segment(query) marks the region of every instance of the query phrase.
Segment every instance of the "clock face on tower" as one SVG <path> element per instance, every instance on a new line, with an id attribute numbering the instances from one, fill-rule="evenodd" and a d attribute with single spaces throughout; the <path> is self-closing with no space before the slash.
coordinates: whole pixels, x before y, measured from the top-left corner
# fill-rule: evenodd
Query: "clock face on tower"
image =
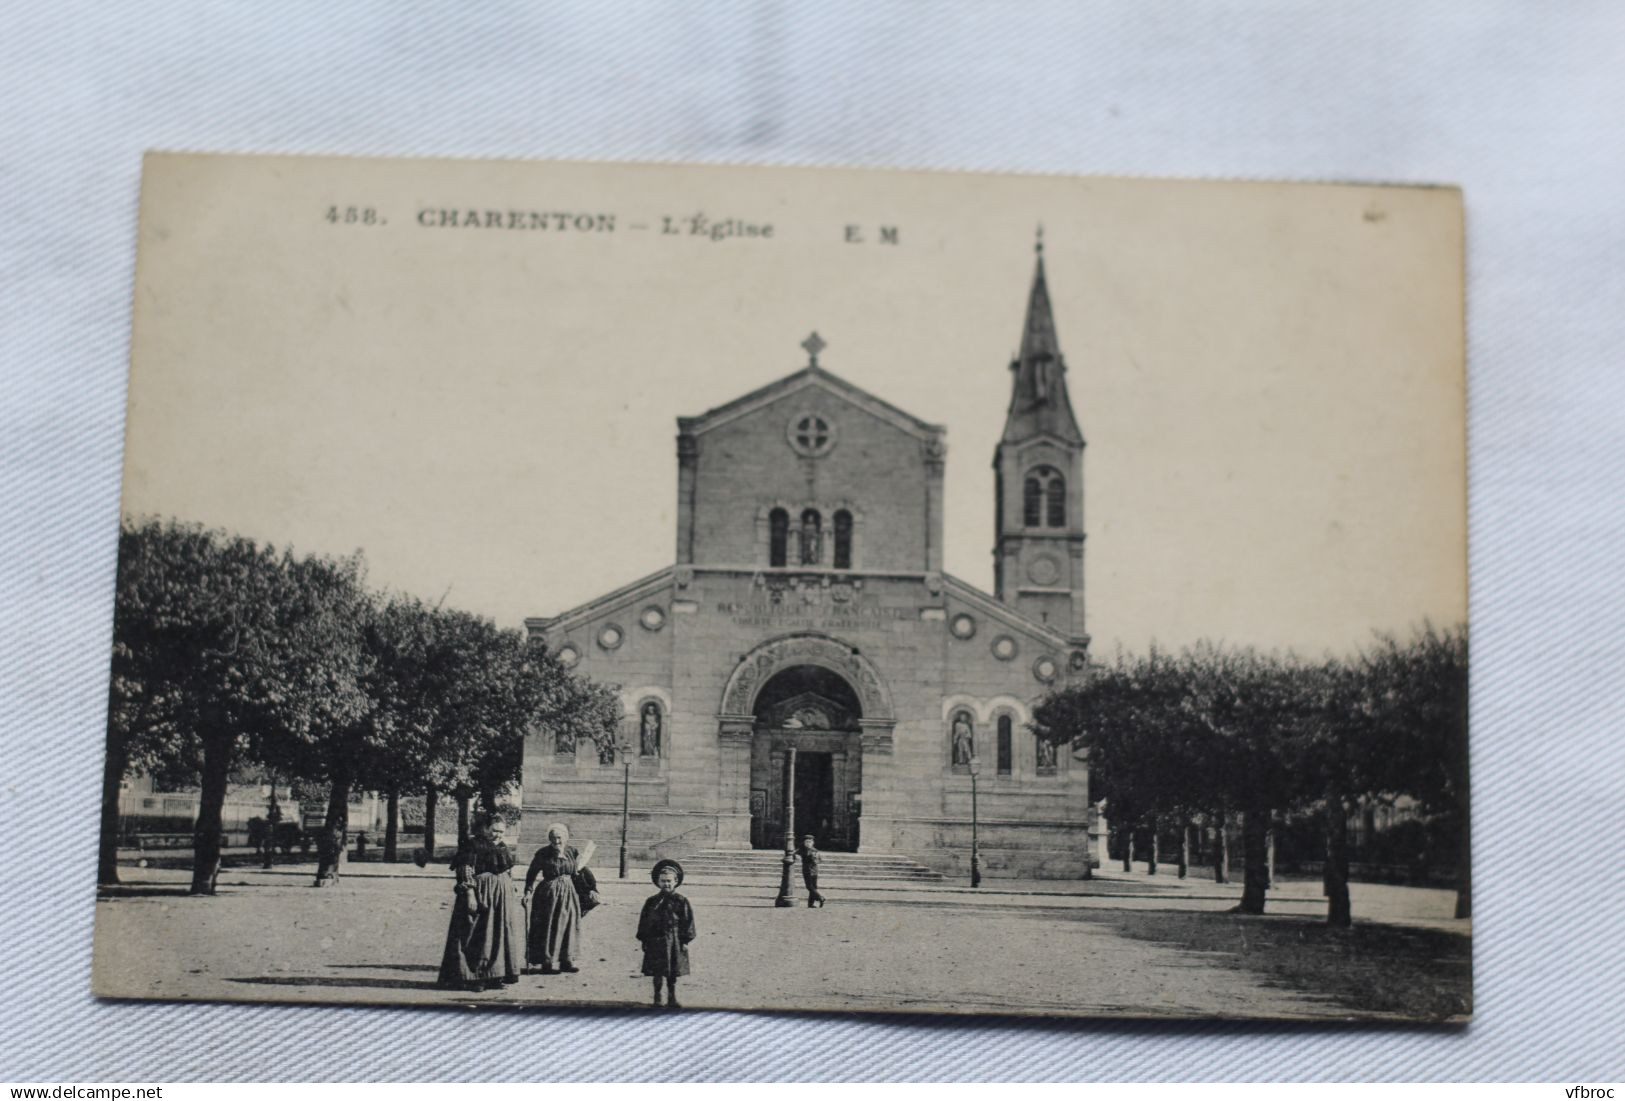
<path id="1" fill-rule="evenodd" d="M 1028 566 L 1028 577 L 1031 582 L 1037 585 L 1048 586 L 1054 585 L 1060 578 L 1060 565 L 1052 555 L 1042 554 L 1033 558 Z"/>

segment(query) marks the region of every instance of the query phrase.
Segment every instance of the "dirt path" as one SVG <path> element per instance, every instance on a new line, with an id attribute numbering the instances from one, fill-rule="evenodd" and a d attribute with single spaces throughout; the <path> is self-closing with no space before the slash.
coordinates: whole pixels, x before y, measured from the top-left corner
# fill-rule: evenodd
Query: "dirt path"
<path id="1" fill-rule="evenodd" d="M 1225 1016 L 1346 1017 L 1349 1012 L 1329 999 L 1287 990 L 1203 955 L 1116 934 L 1098 907 L 1150 900 L 930 893 L 847 896 L 820 910 L 773 908 L 770 888 L 689 885 L 684 891 L 695 905 L 700 935 L 692 950 L 695 973 L 680 986 L 685 1004 L 698 1008 L 880 1010 L 1200 1017 Z M 526 977 L 517 986 L 475 996 L 434 986 L 452 895 L 446 875 L 350 875 L 336 888 L 315 891 L 295 869 L 226 871 L 215 899 L 181 895 L 184 872 L 124 869 L 130 893 L 97 904 L 96 992 L 109 996 L 236 1000 L 528 1005 L 641 1005 L 648 995 L 633 934 L 639 905 L 651 888 L 640 880 L 605 882 L 606 904 L 585 919 L 586 952 L 579 975 Z"/>

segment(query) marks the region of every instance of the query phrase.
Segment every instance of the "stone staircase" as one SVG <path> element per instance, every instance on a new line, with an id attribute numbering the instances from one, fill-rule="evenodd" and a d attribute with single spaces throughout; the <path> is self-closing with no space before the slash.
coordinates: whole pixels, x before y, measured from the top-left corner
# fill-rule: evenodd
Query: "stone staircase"
<path id="1" fill-rule="evenodd" d="M 944 883 L 942 875 L 904 856 L 884 854 L 825 852 L 820 867 L 820 882 L 853 886 L 928 885 Z M 780 880 L 783 858 L 782 850 L 737 850 L 707 849 L 680 856 L 687 880 L 696 882 L 776 884 Z M 793 868 L 795 886 L 801 888 L 799 859 Z"/>

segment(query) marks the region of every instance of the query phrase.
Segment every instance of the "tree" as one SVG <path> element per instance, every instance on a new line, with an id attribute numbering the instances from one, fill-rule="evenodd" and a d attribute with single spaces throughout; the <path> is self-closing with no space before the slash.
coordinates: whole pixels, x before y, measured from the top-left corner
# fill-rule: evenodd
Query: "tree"
<path id="1" fill-rule="evenodd" d="M 459 809 L 459 844 L 465 844 L 471 802 L 477 795 L 486 813 L 495 813 L 501 793 L 520 779 L 525 735 L 534 729 L 565 730 L 572 736 L 601 745 L 612 743 L 620 717 L 620 701 L 614 691 L 571 674 L 555 657 L 517 631 L 500 629 L 488 620 L 455 610 L 435 612 L 433 638 L 424 680 L 429 720 L 424 753 L 430 794 L 448 790 L 457 797 Z"/>
<path id="2" fill-rule="evenodd" d="M 116 796 L 106 792 L 129 767 L 197 777 L 200 809 L 194 829 L 193 893 L 214 894 L 223 840 L 223 806 L 230 779 L 252 747 L 281 722 L 284 694 L 305 675 L 303 668 L 290 668 L 290 628 L 287 592 L 290 558 L 243 538 L 175 522 L 125 520 L 121 532 L 109 722 L 109 756 L 104 775 L 103 865 L 110 863 L 109 832 L 116 845 Z"/>
<path id="3" fill-rule="evenodd" d="M 1289 722 L 1283 734 L 1281 751 L 1292 774 L 1297 806 L 1320 816 L 1324 838 L 1323 885 L 1328 904 L 1327 923 L 1334 928 L 1347 928 L 1352 921 L 1349 879 L 1348 817 L 1357 807 L 1361 795 L 1371 790 L 1374 758 L 1370 727 L 1365 715 L 1363 685 L 1359 670 L 1349 663 L 1329 660 L 1318 665 L 1292 664 L 1278 671 L 1285 680 Z"/>
<path id="4" fill-rule="evenodd" d="M 1147 824 L 1155 837 L 1162 819 L 1172 816 L 1186 832 L 1192 817 L 1212 809 L 1209 775 L 1211 747 L 1206 730 L 1180 705 L 1187 690 L 1188 669 L 1154 648 L 1146 658 L 1133 659 L 1120 654 L 1113 665 L 1092 667 L 1083 683 L 1049 695 L 1036 709 L 1033 727 L 1038 737 L 1086 749 L 1090 763 L 1091 799 L 1106 799 L 1111 818 L 1124 828 L 1125 846 L 1131 846 L 1135 826 Z"/>
<path id="5" fill-rule="evenodd" d="M 1290 777 L 1280 754 L 1280 736 L 1296 711 L 1282 661 L 1249 651 L 1203 644 L 1171 657 L 1155 650 L 1141 659 L 1119 656 L 1114 666 L 1093 668 L 1085 683 L 1051 695 L 1035 711 L 1035 727 L 1042 737 L 1068 741 L 1088 751 L 1093 777 L 1116 819 L 1130 825 L 1145 820 L 1155 829 L 1161 816 L 1174 815 L 1184 832 L 1193 817 L 1213 816 L 1222 832 L 1228 812 L 1241 809 L 1246 870 L 1241 909 L 1261 914 L 1268 882 L 1267 831 L 1272 812 L 1291 803 Z M 1223 881 L 1222 847 L 1215 875 Z"/>
<path id="6" fill-rule="evenodd" d="M 386 794 L 387 812 L 383 859 L 390 862 L 398 858 L 398 825 L 400 796 L 424 792 L 429 768 L 430 737 L 436 717 L 436 681 L 432 665 L 436 654 L 437 613 L 414 597 L 400 595 L 389 597 L 376 616 L 371 689 L 380 736 L 367 768 L 372 783 Z"/>
<path id="7" fill-rule="evenodd" d="M 1179 660 L 1179 679 L 1185 683 L 1179 706 L 1199 729 L 1198 741 L 1203 747 L 1201 766 L 1208 776 L 1207 784 L 1222 804 L 1242 811 L 1244 886 L 1239 909 L 1247 913 L 1263 913 L 1269 880 L 1266 843 L 1272 812 L 1291 803 L 1292 781 L 1280 751 L 1280 733 L 1291 723 L 1295 704 L 1289 678 L 1283 675 L 1283 661 L 1246 649 L 1226 649 L 1206 643 L 1185 651 Z"/>
<path id="8" fill-rule="evenodd" d="M 125 520 L 121 532 L 98 879 L 116 883 L 120 781 L 133 768 L 200 784 L 200 810 L 195 829 L 193 893 L 213 893 L 220 865 L 223 805 L 229 784 L 250 762 L 327 792 L 328 808 L 319 843 L 318 886 L 336 881 L 344 855 L 350 793 L 368 787 L 389 793 L 392 828 L 399 794 L 424 789 L 431 809 L 438 790 L 457 794 L 465 837 L 470 799 L 477 793 L 489 812 L 520 775 L 524 738 L 532 729 L 546 729 L 604 746 L 613 744 L 621 707 L 615 691 L 573 675 L 539 644 L 479 617 L 367 592 L 362 558 L 300 557 L 246 539 L 175 522 Z M 393 856 L 394 838 L 386 835 L 386 852 Z"/>
<path id="9" fill-rule="evenodd" d="M 1388 637 L 1352 659 L 1315 662 L 1202 644 L 1171 659 L 1153 650 L 1146 658 L 1118 658 L 1114 665 L 1093 667 L 1085 683 L 1050 695 L 1034 712 L 1039 736 L 1068 741 L 1089 751 L 1094 794 L 1106 796 L 1116 819 L 1128 825 L 1174 813 L 1183 824 L 1196 814 L 1210 814 L 1222 830 L 1229 811 L 1242 811 L 1245 875 L 1241 910 L 1261 914 L 1269 881 L 1267 835 L 1274 815 L 1294 811 L 1318 817 L 1325 842 L 1324 869 L 1329 925 L 1350 925 L 1348 818 L 1361 804 L 1411 795 L 1426 813 L 1454 830 L 1461 844 L 1458 916 L 1470 915 L 1466 639 L 1465 627 L 1443 632 L 1427 626 L 1406 644 Z M 1223 851 L 1215 874 L 1222 880 Z"/>
<path id="10" fill-rule="evenodd" d="M 197 630 L 198 609 L 185 609 L 183 602 L 192 595 L 185 571 L 200 569 L 206 540 L 201 530 L 127 521 L 121 525 L 116 586 L 107 744 L 103 778 L 98 883 L 105 885 L 118 883 L 116 852 L 119 842 L 119 795 L 124 777 L 132 771 L 149 771 L 162 763 L 175 764 L 185 735 L 178 726 L 182 713 L 181 687 L 186 663 L 180 651 L 183 624 L 192 623 Z"/>
<path id="11" fill-rule="evenodd" d="M 1468 698 L 1468 638 L 1465 624 L 1442 630 L 1426 623 L 1407 644 L 1386 635 L 1360 657 L 1359 666 L 1365 698 L 1362 707 L 1370 733 L 1370 768 L 1366 786 L 1374 792 L 1414 796 L 1425 813 L 1437 816 L 1455 833 L 1458 856 L 1456 917 L 1471 917 L 1470 763 L 1467 730 Z"/>

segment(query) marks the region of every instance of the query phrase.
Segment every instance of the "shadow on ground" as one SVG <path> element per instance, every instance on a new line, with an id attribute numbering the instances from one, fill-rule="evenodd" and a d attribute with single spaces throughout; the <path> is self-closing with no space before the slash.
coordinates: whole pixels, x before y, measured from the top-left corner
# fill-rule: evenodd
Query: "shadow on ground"
<path id="1" fill-rule="evenodd" d="M 398 989 L 429 990 L 444 989 L 437 982 L 430 980 L 390 979 L 361 977 L 290 976 L 254 976 L 229 979 L 230 982 L 258 985 L 353 989 Z"/>

